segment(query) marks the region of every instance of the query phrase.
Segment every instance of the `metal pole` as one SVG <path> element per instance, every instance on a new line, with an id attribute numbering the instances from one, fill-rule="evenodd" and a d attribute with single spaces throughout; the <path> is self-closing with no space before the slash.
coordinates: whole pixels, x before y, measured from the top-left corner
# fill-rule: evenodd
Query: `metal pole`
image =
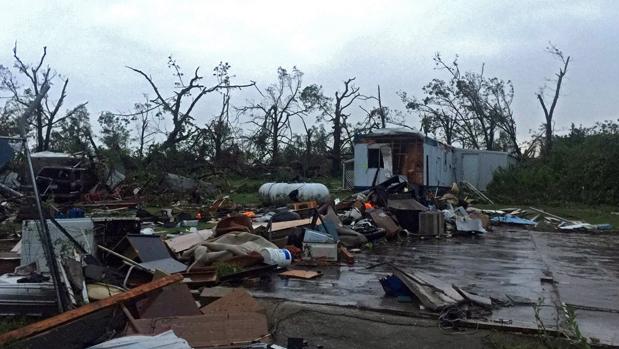
<path id="1" fill-rule="evenodd" d="M 27 140 L 26 124 L 29 116 L 35 108 L 40 105 L 42 99 L 49 89 L 49 85 L 43 85 L 40 92 L 30 105 L 23 115 L 20 121 L 20 131 L 23 142 L 24 151 L 28 168 L 38 215 L 40 222 L 39 236 L 43 247 L 54 286 L 57 299 L 58 310 L 61 314 L 65 309 L 63 294 L 61 291 L 61 285 L 62 285 L 54 250 L 46 220 L 43 213 L 38 188 L 36 182 L 36 177 L 34 172 Z"/>
<path id="2" fill-rule="evenodd" d="M 345 181 L 346 175 L 346 170 L 345 163 L 343 160 L 341 164 L 342 166 L 342 187 L 343 189 L 347 189 L 346 186 L 346 179 Z"/>

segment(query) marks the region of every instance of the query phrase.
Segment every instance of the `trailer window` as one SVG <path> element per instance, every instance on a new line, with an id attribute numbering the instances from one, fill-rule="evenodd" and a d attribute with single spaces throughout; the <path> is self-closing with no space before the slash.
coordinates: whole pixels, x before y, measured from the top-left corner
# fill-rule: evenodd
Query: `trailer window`
<path id="1" fill-rule="evenodd" d="M 381 149 L 375 148 L 373 149 L 368 149 L 368 168 L 383 168 L 384 166 L 382 156 L 380 150 Z"/>

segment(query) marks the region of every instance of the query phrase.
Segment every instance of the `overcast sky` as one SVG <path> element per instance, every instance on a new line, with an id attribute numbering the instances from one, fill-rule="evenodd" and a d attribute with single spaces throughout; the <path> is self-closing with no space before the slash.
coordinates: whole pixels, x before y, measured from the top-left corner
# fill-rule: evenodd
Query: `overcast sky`
<path id="1" fill-rule="evenodd" d="M 150 74 L 166 91 L 172 88 L 171 75 L 167 67 L 167 58 L 171 53 L 187 72 L 200 65 L 206 76 L 219 61 L 229 61 L 238 82 L 254 80 L 262 87 L 275 80 L 277 66 L 298 67 L 305 73 L 304 83 L 319 83 L 330 96 L 345 78 L 356 76 L 363 93 L 374 94 L 379 83 L 386 106 L 402 110 L 402 104 L 396 94 L 400 89 L 419 96 L 422 86 L 432 78 L 444 74 L 434 70 L 432 57 L 437 51 L 447 58 L 459 53 L 461 65 L 466 69 L 477 69 L 486 62 L 486 74 L 513 81 L 515 90 L 514 110 L 520 136 L 525 137 L 529 129 L 538 127 L 544 117 L 533 94 L 559 69 L 559 62 L 543 51 L 549 40 L 573 57 L 556 114 L 556 129 L 566 129 L 572 123 L 590 125 L 597 121 L 619 118 L 617 108 L 619 85 L 619 1 L 341 1 L 97 1 L 2 1 L 0 16 L 0 64 L 12 65 L 11 50 L 17 40 L 19 54 L 27 61 L 36 61 L 43 45 L 48 47 L 49 65 L 70 79 L 67 107 L 86 100 L 93 116 L 104 110 L 119 112 L 128 111 L 149 89 L 142 78 L 126 69 L 127 65 L 137 67 Z M 205 100 L 199 119 L 205 121 L 209 118 L 209 104 L 215 100 Z M 241 105 L 248 96 L 236 96 L 235 104 Z M 356 107 L 353 111 L 360 119 L 362 111 Z"/>

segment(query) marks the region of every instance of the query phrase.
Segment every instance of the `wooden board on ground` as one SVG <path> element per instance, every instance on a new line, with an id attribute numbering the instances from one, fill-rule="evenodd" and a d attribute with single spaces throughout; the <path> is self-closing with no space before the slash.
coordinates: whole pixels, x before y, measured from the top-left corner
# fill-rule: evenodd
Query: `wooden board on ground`
<path id="1" fill-rule="evenodd" d="M 182 316 L 199 315 L 200 311 L 187 285 L 182 283 L 167 286 L 155 292 L 147 298 L 136 302 L 136 308 L 140 318 L 153 318 L 171 316 Z"/>
<path id="2" fill-rule="evenodd" d="M 239 347 L 243 344 L 249 344 L 254 341 L 268 337 L 269 334 L 266 315 L 254 312 L 237 312 L 233 313 L 218 313 L 193 316 L 185 316 L 165 317 L 153 319 L 135 319 L 140 334 L 151 335 L 158 334 L 172 329 L 177 336 L 186 340 L 194 348 L 225 347 Z M 134 332 L 130 329 L 129 333 Z"/>
<path id="3" fill-rule="evenodd" d="M 441 309 L 445 307 L 457 304 L 465 299 L 450 285 L 446 284 L 441 281 L 426 274 L 415 272 L 407 272 L 397 267 L 393 274 L 398 277 L 420 301 L 423 306 L 433 311 Z"/>
<path id="4" fill-rule="evenodd" d="M 249 292 L 244 289 L 233 289 L 230 293 L 199 309 L 203 314 L 224 313 L 230 314 L 230 313 L 253 312 L 259 312 L 261 313 L 265 311 L 264 307 L 258 304 L 255 299 L 251 296 Z"/>
<path id="5" fill-rule="evenodd" d="M 290 221 L 278 222 L 273 222 L 271 226 L 271 231 L 273 232 L 292 228 L 311 224 L 311 218 L 306 218 L 308 219 L 303 219 Z"/>
<path id="6" fill-rule="evenodd" d="M 289 278 L 310 279 L 316 278 L 322 275 L 322 273 L 313 271 L 299 270 L 289 270 L 278 274 L 280 275 L 278 276 Z"/>
<path id="7" fill-rule="evenodd" d="M 453 284 L 453 288 L 459 292 L 462 296 L 473 303 L 474 303 L 480 306 L 488 308 L 492 307 L 492 302 L 490 298 L 474 294 L 466 291 L 459 287 Z"/>

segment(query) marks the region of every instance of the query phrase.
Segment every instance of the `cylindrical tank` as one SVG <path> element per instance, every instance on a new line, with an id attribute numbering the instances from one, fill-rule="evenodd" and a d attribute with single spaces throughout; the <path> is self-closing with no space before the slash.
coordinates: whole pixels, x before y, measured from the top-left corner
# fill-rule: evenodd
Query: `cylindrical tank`
<path id="1" fill-rule="evenodd" d="M 314 200 L 324 204 L 329 198 L 329 190 L 325 185 L 318 183 L 264 183 L 259 189 L 259 196 L 263 202 L 277 204 L 291 202 L 290 193 L 297 190 L 298 192 L 296 196 L 299 201 L 307 201 Z"/>

